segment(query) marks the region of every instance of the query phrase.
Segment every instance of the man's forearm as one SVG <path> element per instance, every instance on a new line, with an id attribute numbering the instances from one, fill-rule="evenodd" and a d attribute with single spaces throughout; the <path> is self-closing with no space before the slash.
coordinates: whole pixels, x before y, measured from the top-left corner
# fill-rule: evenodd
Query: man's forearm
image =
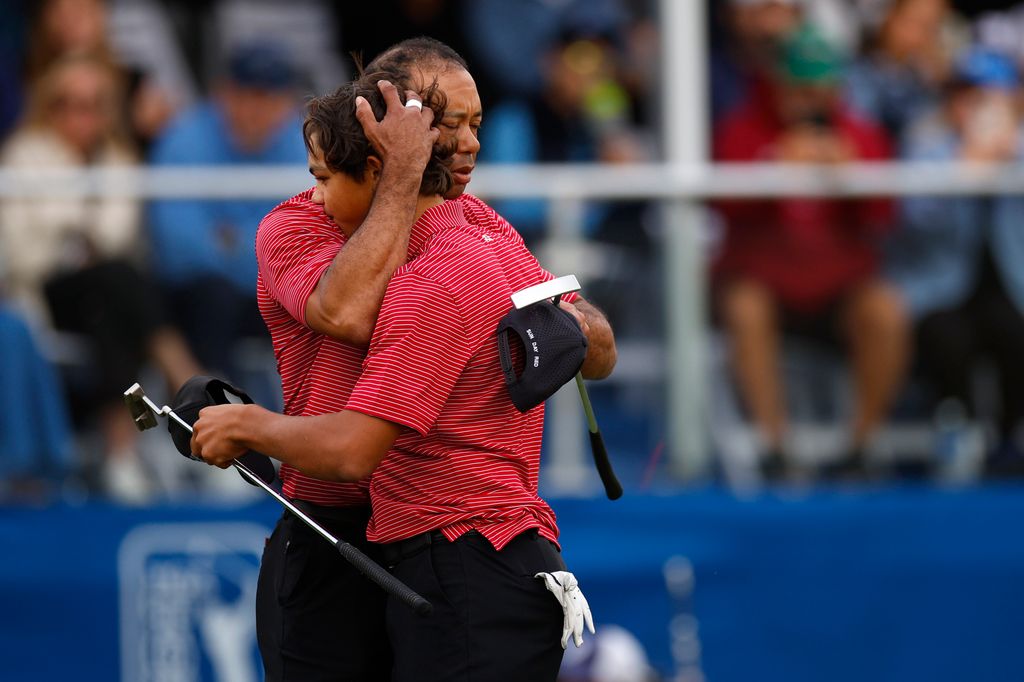
<path id="1" fill-rule="evenodd" d="M 344 412 L 307 417 L 286 416 L 255 406 L 248 406 L 247 425 L 238 440 L 245 448 L 266 454 L 292 466 L 309 476 L 323 480 L 356 481 L 368 475 L 380 460 L 372 451 L 380 448 L 367 447 L 359 441 L 359 435 L 345 420 L 352 414 Z"/>
<path id="2" fill-rule="evenodd" d="M 321 318 L 326 321 L 327 329 L 317 330 L 348 343 L 365 347 L 369 342 L 388 283 L 395 270 L 405 262 L 410 229 L 414 219 L 422 171 L 412 172 L 394 163 L 384 166 L 370 211 L 362 224 L 336 256 L 314 291 Z"/>
<path id="3" fill-rule="evenodd" d="M 605 315 L 597 308 L 582 298 L 577 298 L 574 304 L 583 315 L 589 327 L 587 355 L 581 369 L 582 376 L 587 379 L 603 379 L 610 375 L 617 361 L 617 353 L 613 331 Z"/>

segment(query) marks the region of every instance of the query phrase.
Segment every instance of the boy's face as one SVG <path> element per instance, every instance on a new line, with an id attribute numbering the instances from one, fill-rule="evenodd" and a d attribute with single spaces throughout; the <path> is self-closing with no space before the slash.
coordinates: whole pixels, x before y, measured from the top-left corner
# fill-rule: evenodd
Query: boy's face
<path id="1" fill-rule="evenodd" d="M 328 216 L 349 238 L 363 222 L 371 206 L 380 172 L 381 165 L 377 157 L 368 157 L 367 168 L 363 179 L 359 181 L 343 173 L 332 171 L 326 164 L 314 137 L 312 146 L 313 150 L 307 154 L 310 172 L 316 180 L 316 185 L 313 191 L 312 202 L 321 205 Z"/>

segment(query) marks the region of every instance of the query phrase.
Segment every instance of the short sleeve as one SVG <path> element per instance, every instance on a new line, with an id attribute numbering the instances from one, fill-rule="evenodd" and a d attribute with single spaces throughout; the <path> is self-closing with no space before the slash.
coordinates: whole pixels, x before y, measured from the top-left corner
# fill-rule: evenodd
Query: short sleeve
<path id="1" fill-rule="evenodd" d="M 345 237 L 340 231 L 323 224 L 298 206 L 282 205 L 265 217 L 258 230 L 256 240 L 256 253 L 260 273 L 269 293 L 300 323 L 305 324 L 306 303 L 323 275 L 345 243 Z"/>
<path id="2" fill-rule="evenodd" d="M 425 436 L 436 421 L 472 355 L 473 344 L 468 342 L 465 322 L 453 296 L 440 284 L 414 273 L 407 273 L 395 277 L 389 285 L 360 378 L 345 409 L 357 411 L 409 427 Z"/>

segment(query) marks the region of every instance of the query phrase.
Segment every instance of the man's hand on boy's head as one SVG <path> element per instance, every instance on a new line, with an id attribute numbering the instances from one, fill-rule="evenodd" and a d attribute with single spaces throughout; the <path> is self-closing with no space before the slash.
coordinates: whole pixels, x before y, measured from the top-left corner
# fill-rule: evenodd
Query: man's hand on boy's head
<path id="1" fill-rule="evenodd" d="M 362 97 L 356 97 L 356 115 L 368 139 L 385 164 L 392 163 L 407 164 L 411 170 L 421 174 L 431 157 L 433 146 L 441 132 L 433 126 L 434 114 L 430 108 L 403 105 L 395 85 L 383 80 L 377 83 L 386 104 L 385 117 L 378 122 L 368 101 Z M 406 100 L 420 100 L 419 94 L 406 90 Z"/>

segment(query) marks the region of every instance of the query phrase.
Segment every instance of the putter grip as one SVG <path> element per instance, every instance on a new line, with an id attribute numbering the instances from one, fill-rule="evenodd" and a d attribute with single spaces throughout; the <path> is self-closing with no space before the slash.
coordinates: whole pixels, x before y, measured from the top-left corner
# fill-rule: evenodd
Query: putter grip
<path id="1" fill-rule="evenodd" d="M 432 611 L 432 604 L 395 577 L 353 545 L 342 540 L 338 540 L 335 545 L 339 552 L 347 561 L 368 578 L 379 586 L 387 593 L 398 598 L 406 604 L 416 613 L 421 616 L 429 615 Z"/>
<path id="2" fill-rule="evenodd" d="M 613 470 L 601 433 L 597 432 L 589 432 L 591 447 L 596 467 L 605 488 L 608 499 L 615 500 L 621 497 L 623 493 L 623 489 Z"/>

